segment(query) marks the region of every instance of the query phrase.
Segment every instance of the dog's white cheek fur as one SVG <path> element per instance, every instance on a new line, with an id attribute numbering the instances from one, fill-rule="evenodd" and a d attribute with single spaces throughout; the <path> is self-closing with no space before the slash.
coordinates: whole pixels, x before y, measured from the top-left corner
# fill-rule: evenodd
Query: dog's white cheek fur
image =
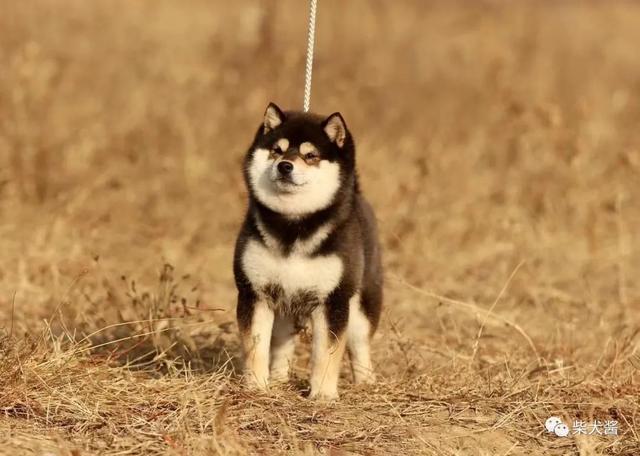
<path id="1" fill-rule="evenodd" d="M 276 177 L 271 175 L 274 170 L 273 161 L 269 159 L 270 152 L 265 149 L 255 149 L 248 171 L 249 182 L 256 197 L 260 202 L 272 210 L 281 214 L 291 216 L 299 216 L 321 210 L 329 206 L 333 200 L 340 185 L 340 168 L 338 164 L 323 160 L 315 167 L 309 167 L 304 171 L 294 170 L 294 182 L 302 184 L 298 187 L 292 187 L 290 192 L 279 192 L 272 179 Z"/>

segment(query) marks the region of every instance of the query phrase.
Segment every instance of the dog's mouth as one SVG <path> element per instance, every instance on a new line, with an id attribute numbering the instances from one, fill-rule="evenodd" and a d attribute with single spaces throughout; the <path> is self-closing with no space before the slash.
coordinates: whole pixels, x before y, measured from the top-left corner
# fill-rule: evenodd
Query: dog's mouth
<path id="1" fill-rule="evenodd" d="M 291 177 L 287 176 L 279 176 L 274 182 L 277 189 L 284 193 L 291 193 L 304 185 L 299 183 L 294 182 Z"/>

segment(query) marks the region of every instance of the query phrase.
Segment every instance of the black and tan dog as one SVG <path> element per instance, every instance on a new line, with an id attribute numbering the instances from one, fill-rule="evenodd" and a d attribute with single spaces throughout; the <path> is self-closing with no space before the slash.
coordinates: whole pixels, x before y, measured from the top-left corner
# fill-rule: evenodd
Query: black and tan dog
<path id="1" fill-rule="evenodd" d="M 310 397 L 327 400 L 338 399 L 337 384 L 345 346 L 349 349 L 355 383 L 370 382 L 373 378 L 370 350 L 370 339 L 379 321 L 382 302 L 382 272 L 375 218 L 371 208 L 360 192 L 355 167 L 355 149 L 353 139 L 341 115 L 337 112 L 327 117 L 297 112 L 284 112 L 270 103 L 246 157 L 244 171 L 249 194 L 249 208 L 237 241 L 234 262 L 235 279 L 238 290 L 237 316 L 245 357 L 245 377 L 249 385 L 266 390 L 270 382 L 287 381 L 293 355 L 298 324 L 310 317 L 313 337 Z"/>

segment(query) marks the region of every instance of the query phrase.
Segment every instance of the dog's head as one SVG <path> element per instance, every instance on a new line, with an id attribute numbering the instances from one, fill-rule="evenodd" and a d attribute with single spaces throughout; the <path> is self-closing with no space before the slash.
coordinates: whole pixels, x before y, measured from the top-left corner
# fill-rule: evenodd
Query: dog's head
<path id="1" fill-rule="evenodd" d="M 352 138 L 340 113 L 335 113 L 325 118 L 316 115 L 296 112 L 284 112 L 272 102 L 266 109 L 263 122 L 257 132 L 246 161 L 246 176 L 249 190 L 258 201 L 273 211 L 287 216 L 298 217 L 321 210 L 331 205 L 341 187 L 353 172 L 354 166 L 354 147 Z"/>

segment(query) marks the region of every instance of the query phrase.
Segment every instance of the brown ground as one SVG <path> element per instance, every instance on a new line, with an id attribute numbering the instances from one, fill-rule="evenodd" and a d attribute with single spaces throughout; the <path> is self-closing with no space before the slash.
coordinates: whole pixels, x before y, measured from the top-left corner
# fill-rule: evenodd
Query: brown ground
<path id="1" fill-rule="evenodd" d="M 321 0 L 313 106 L 319 112 L 342 111 L 356 137 L 362 185 L 377 210 L 386 257 L 386 310 L 373 347 L 380 380 L 374 387 L 354 388 L 345 368 L 341 402 L 328 406 L 305 400 L 308 355 L 303 345 L 295 381 L 286 389 L 263 395 L 246 393 L 237 382 L 238 348 L 233 312 L 235 295 L 230 264 L 235 234 L 246 204 L 239 164 L 269 99 L 292 108 L 301 104 L 306 8 L 304 1 L 119 0 L 0 0 L 0 454 L 176 454 L 399 454 L 468 455 L 640 454 L 640 127 L 640 3 L 628 1 L 461 2 Z M 572 420 L 618 420 L 620 435 L 558 438 L 543 433 L 543 422 L 553 414 Z"/>

